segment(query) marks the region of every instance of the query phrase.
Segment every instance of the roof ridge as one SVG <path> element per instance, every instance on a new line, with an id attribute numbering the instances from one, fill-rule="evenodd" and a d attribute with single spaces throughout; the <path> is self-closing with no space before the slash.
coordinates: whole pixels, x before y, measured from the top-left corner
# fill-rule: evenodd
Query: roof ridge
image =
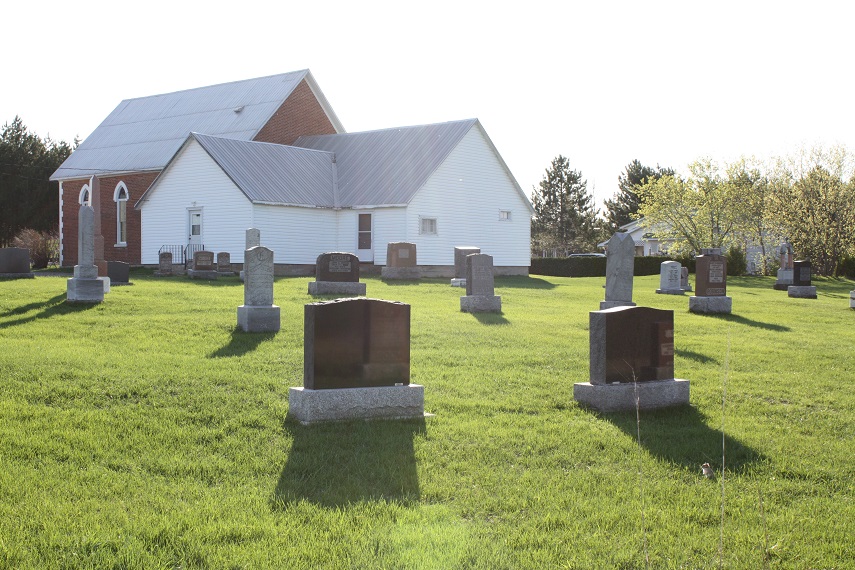
<path id="1" fill-rule="evenodd" d="M 383 128 L 364 131 L 318 135 L 303 135 L 296 140 L 305 139 L 316 139 L 328 137 L 345 137 L 355 135 L 360 135 L 385 132 L 436 126 L 466 123 L 468 122 L 473 124 L 479 121 L 475 118 L 421 124 Z"/>
<path id="2" fill-rule="evenodd" d="M 211 88 L 237 84 L 245 82 L 263 80 L 281 76 L 290 75 L 307 74 L 310 70 L 307 68 L 305 69 L 263 76 L 212 84 L 210 85 L 177 90 L 169 92 L 155 94 L 124 99 L 119 103 L 134 101 L 151 98 L 160 97 L 202 90 Z"/>

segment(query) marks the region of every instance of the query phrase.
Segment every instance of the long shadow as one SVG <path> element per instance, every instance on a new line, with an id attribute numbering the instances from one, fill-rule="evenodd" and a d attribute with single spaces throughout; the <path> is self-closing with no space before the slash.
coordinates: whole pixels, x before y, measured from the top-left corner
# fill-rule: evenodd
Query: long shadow
<path id="1" fill-rule="evenodd" d="M 753 320 L 736 314 L 705 314 L 706 317 L 724 320 L 762 329 L 780 332 L 788 332 L 792 330 L 791 328 L 787 326 Z"/>
<path id="2" fill-rule="evenodd" d="M 208 355 L 208 358 L 216 358 L 240 356 L 253 351 L 263 342 L 274 338 L 276 333 L 248 333 L 243 331 L 239 327 L 235 327 L 231 334 L 231 338 L 227 344 Z"/>
<path id="3" fill-rule="evenodd" d="M 481 324 L 486 325 L 507 325 L 511 324 L 509 320 L 504 317 L 502 313 L 471 313 L 473 317 L 477 319 Z"/>
<path id="4" fill-rule="evenodd" d="M 704 364 L 711 362 L 718 363 L 716 359 L 707 355 L 686 350 L 676 349 L 676 354 L 682 357 Z"/>
<path id="5" fill-rule="evenodd" d="M 291 450 L 274 492 L 274 508 L 285 508 L 289 504 L 303 500 L 327 507 L 338 507 L 366 500 L 391 500 L 409 503 L 419 501 L 420 495 L 414 448 L 414 436 L 426 433 L 424 418 L 408 420 L 387 420 L 325 423 L 305 426 L 290 420 L 286 422 L 286 429 L 294 439 Z"/>
<path id="6" fill-rule="evenodd" d="M 28 323 L 40 319 L 50 318 L 56 316 L 86 311 L 95 307 L 98 304 L 82 303 L 70 303 L 64 302 L 66 295 L 65 293 L 55 296 L 43 303 L 31 304 L 38 308 L 39 305 L 44 307 L 40 312 L 34 315 L 10 321 L 0 323 L 0 329 L 3 329 Z"/>
<path id="7" fill-rule="evenodd" d="M 495 283 L 497 287 L 506 288 L 533 289 L 550 290 L 558 286 L 540 278 L 528 276 L 500 276 L 495 278 Z"/>
<path id="8" fill-rule="evenodd" d="M 690 406 L 682 406 L 674 408 L 652 411 L 642 411 L 640 415 L 641 445 L 657 458 L 692 469 L 698 469 L 701 463 L 708 462 L 720 466 L 722 453 L 722 434 L 720 430 L 713 429 L 708 426 L 704 416 L 695 408 Z M 761 453 L 732 437 L 725 435 L 724 442 L 726 468 L 730 471 L 742 471 L 754 463 L 765 459 Z M 603 418 L 609 421 L 635 440 L 638 432 L 635 412 L 615 414 L 600 414 Z"/>
<path id="9" fill-rule="evenodd" d="M 44 301 L 38 301 L 10 309 L 1 314 L 0 317 L 4 317 L 24 314 L 37 309 L 43 309 L 57 304 L 61 302 L 65 299 L 66 295 L 65 293 L 60 293 L 49 299 Z"/>

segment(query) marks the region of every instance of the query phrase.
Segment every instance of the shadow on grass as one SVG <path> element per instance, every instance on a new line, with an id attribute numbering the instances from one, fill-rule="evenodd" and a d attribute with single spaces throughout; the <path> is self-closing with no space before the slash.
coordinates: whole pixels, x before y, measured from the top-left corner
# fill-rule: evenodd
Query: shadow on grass
<path id="1" fill-rule="evenodd" d="M 31 316 L 11 321 L 0 323 L 0 329 L 7 328 L 46 318 L 85 311 L 95 307 L 98 303 L 69 303 L 65 302 L 66 294 L 62 293 L 42 302 L 37 302 L 15 308 L 0 316 L 8 316 L 24 314 L 27 312 L 41 308 L 40 312 Z"/>
<path id="2" fill-rule="evenodd" d="M 538 277 L 522 276 L 500 276 L 495 278 L 495 283 L 497 287 L 506 288 L 533 289 L 553 289 L 557 287 L 556 285 Z"/>
<path id="3" fill-rule="evenodd" d="M 502 313 L 469 313 L 483 325 L 509 325 L 510 321 L 504 317 Z"/>
<path id="4" fill-rule="evenodd" d="M 239 327 L 235 327 L 231 334 L 231 338 L 227 344 L 208 355 L 208 358 L 218 358 L 240 356 L 253 351 L 263 342 L 274 338 L 277 333 L 249 333 L 245 332 Z"/>
<path id="5" fill-rule="evenodd" d="M 702 354 L 691 351 L 686 350 L 676 349 L 676 355 L 704 364 L 711 362 L 718 363 L 716 359 L 707 355 Z"/>
<path id="6" fill-rule="evenodd" d="M 787 326 L 753 320 L 736 314 L 705 314 L 706 317 L 719 319 L 762 329 L 780 332 L 787 332 L 791 331 L 791 328 Z"/>
<path id="7" fill-rule="evenodd" d="M 327 423 L 305 426 L 292 421 L 286 422 L 286 429 L 293 439 L 291 450 L 274 492 L 274 508 L 284 508 L 289 504 L 303 500 L 327 507 L 339 507 L 366 500 L 392 500 L 407 503 L 419 501 L 420 495 L 414 449 L 414 439 L 417 434 L 424 434 L 426 430 L 424 418 L 409 420 L 387 420 Z"/>
<path id="8" fill-rule="evenodd" d="M 704 461 L 720 466 L 722 453 L 722 431 L 707 426 L 708 420 L 693 406 L 682 406 L 674 408 L 652 411 L 641 411 L 640 418 L 641 445 L 657 458 L 691 469 L 698 469 Z M 741 471 L 749 467 L 752 463 L 763 461 L 764 457 L 756 450 L 725 434 L 725 467 L 732 472 Z M 637 440 L 637 425 L 635 412 L 615 414 L 600 414 L 601 417 L 611 422 L 634 440 Z"/>

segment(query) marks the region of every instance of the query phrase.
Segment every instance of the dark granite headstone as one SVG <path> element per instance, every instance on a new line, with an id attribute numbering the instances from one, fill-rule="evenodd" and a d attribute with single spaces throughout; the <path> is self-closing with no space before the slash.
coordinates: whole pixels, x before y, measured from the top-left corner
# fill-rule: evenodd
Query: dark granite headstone
<path id="1" fill-rule="evenodd" d="M 391 242 L 387 244 L 387 267 L 416 267 L 417 263 L 416 254 L 416 244 L 405 242 Z"/>
<path id="2" fill-rule="evenodd" d="M 695 296 L 701 297 L 726 296 L 726 283 L 727 273 L 726 258 L 720 254 L 712 253 L 707 253 L 705 249 L 703 255 L 695 257 L 696 263 L 696 273 Z"/>
<path id="3" fill-rule="evenodd" d="M 359 282 L 360 271 L 359 260 L 357 256 L 351 253 L 335 252 L 329 252 L 319 255 L 316 261 L 316 281 L 335 282 Z"/>
<path id="4" fill-rule="evenodd" d="M 673 311 L 642 307 L 618 307 L 589 313 L 590 347 L 590 384 L 628 383 L 670 379 L 674 379 L 674 342 Z"/>
<path id="5" fill-rule="evenodd" d="M 466 296 L 494 296 L 493 258 L 489 255 L 477 253 L 466 256 Z"/>
<path id="6" fill-rule="evenodd" d="M 793 286 L 811 286 L 811 265 L 810 261 L 804 260 L 800 260 L 793 263 Z"/>
<path id="7" fill-rule="evenodd" d="M 304 388 L 311 389 L 354 388 L 405 385 L 410 384 L 410 306 L 403 303 L 372 299 L 341 299 L 304 305 Z"/>
<path id="8" fill-rule="evenodd" d="M 454 277 L 460 279 L 466 279 L 466 259 L 468 255 L 477 254 L 481 252 L 480 248 L 465 246 L 463 247 L 454 247 L 454 263 L 455 273 Z"/>
<path id="9" fill-rule="evenodd" d="M 31 263 L 29 249 L 25 248 L 16 248 L 0 248 L 0 274 L 28 274 L 32 271 L 30 267 Z"/>
<path id="10" fill-rule="evenodd" d="M 193 270 L 203 271 L 214 270 L 214 252 L 203 250 L 194 252 L 193 265 Z"/>
<path id="11" fill-rule="evenodd" d="M 230 252 L 220 252 L 216 254 L 217 264 L 217 271 L 223 273 L 231 273 L 232 271 L 230 260 Z"/>
<path id="12" fill-rule="evenodd" d="M 107 272 L 111 282 L 111 285 L 122 284 L 129 284 L 129 264 L 121 261 L 107 261 Z"/>

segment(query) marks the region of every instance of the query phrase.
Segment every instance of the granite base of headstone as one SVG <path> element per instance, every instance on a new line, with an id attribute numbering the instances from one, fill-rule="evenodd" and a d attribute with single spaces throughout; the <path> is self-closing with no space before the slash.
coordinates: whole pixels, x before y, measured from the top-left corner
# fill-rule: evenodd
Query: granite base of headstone
<path id="1" fill-rule="evenodd" d="M 817 299 L 817 291 L 816 286 L 798 286 L 792 285 L 787 288 L 788 297 L 795 298 L 800 298 Z"/>
<path id="2" fill-rule="evenodd" d="M 702 314 L 728 314 L 732 313 L 732 297 L 727 296 L 707 297 L 693 296 L 689 298 L 689 311 L 693 313 Z"/>
<path id="3" fill-rule="evenodd" d="M 340 252 L 329 252 L 319 255 L 316 261 L 316 281 L 308 283 L 308 294 L 313 295 L 336 295 L 365 296 L 367 291 L 366 284 L 359 282 L 359 259 L 355 254 Z"/>
<path id="4" fill-rule="evenodd" d="M 31 270 L 31 262 L 29 249 L 25 248 L 0 248 L 0 278 L 9 279 L 34 278 L 34 274 Z"/>
<path id="5" fill-rule="evenodd" d="M 129 277 L 129 270 L 130 266 L 128 263 L 119 261 L 107 261 L 107 268 L 108 276 L 111 286 L 117 286 L 128 285 L 130 284 Z"/>
<path id="6" fill-rule="evenodd" d="M 726 258 L 722 255 L 720 248 L 702 249 L 702 255 L 695 257 L 696 271 L 696 287 L 695 296 L 689 297 L 689 312 L 703 314 L 732 314 L 732 298 L 726 295 L 727 275 L 727 267 Z"/>
<path id="7" fill-rule="evenodd" d="M 782 290 L 786 291 L 789 286 L 793 284 L 793 278 L 794 270 L 790 269 L 779 269 L 777 272 L 777 278 L 775 283 L 772 287 L 776 290 Z"/>
<path id="8" fill-rule="evenodd" d="M 614 412 L 641 409 L 654 409 L 689 404 L 689 381 L 674 378 L 674 356 L 673 311 L 641 307 L 616 307 L 589 313 L 590 369 L 590 381 L 574 384 L 574 399 L 582 404 L 604 412 Z"/>
<path id="9" fill-rule="evenodd" d="M 364 298 L 338 300 L 307 304 L 304 309 L 304 387 L 289 389 L 289 416 L 303 423 L 359 419 L 424 417 L 424 393 L 422 385 L 410 385 L 410 306 L 403 303 Z"/>
<path id="10" fill-rule="evenodd" d="M 468 255 L 477 254 L 481 253 L 480 247 L 468 246 L 454 247 L 454 278 L 451 279 L 450 283 L 452 287 L 466 287 L 466 259 Z"/>
<path id="11" fill-rule="evenodd" d="M 161 252 L 159 254 L 158 269 L 154 273 L 155 276 L 173 276 L 173 258 L 171 252 Z"/>
<path id="12" fill-rule="evenodd" d="M 214 264 L 214 253 L 210 251 L 201 250 L 194 252 L 192 268 L 187 270 L 188 276 L 192 279 L 197 279 L 216 280 L 219 275 Z"/>
<path id="13" fill-rule="evenodd" d="M 387 258 L 385 266 L 381 268 L 381 278 L 391 280 L 417 280 L 421 278 L 421 272 L 417 264 L 417 251 L 416 244 L 407 242 L 391 242 L 387 244 Z"/>
<path id="14" fill-rule="evenodd" d="M 96 304 L 104 301 L 105 284 L 98 276 L 98 267 L 94 264 L 95 248 L 94 230 L 95 224 L 95 216 L 93 208 L 87 205 L 81 205 L 78 216 L 78 264 L 74 268 L 73 277 L 67 280 L 67 296 L 66 301 L 70 303 L 77 303 Z"/>
<path id="15" fill-rule="evenodd" d="M 658 294 L 683 295 L 685 291 L 681 288 L 681 267 L 679 262 L 673 261 L 667 261 L 660 264 L 660 288 L 655 291 Z"/>
<path id="16" fill-rule="evenodd" d="M 109 276 L 99 276 L 97 279 L 101 282 L 103 290 L 105 294 L 110 292 L 111 288 L 111 280 Z"/>
<path id="17" fill-rule="evenodd" d="M 495 295 L 494 287 L 493 260 L 492 256 L 484 254 L 477 253 L 466 256 L 466 295 L 460 297 L 460 311 L 470 313 L 502 313 L 502 303 L 501 296 Z"/>
<path id="18" fill-rule="evenodd" d="M 72 278 L 67 279 L 67 296 L 66 301 L 72 303 L 84 303 L 95 304 L 103 302 L 104 298 L 104 285 L 102 281 L 96 278 L 92 279 Z"/>
<path id="19" fill-rule="evenodd" d="M 275 332 L 280 330 L 280 307 L 273 304 L 274 264 L 273 251 L 265 247 L 255 246 L 245 251 L 244 256 L 245 275 L 244 290 L 244 305 L 238 306 L 237 315 L 238 326 L 245 332 Z"/>

